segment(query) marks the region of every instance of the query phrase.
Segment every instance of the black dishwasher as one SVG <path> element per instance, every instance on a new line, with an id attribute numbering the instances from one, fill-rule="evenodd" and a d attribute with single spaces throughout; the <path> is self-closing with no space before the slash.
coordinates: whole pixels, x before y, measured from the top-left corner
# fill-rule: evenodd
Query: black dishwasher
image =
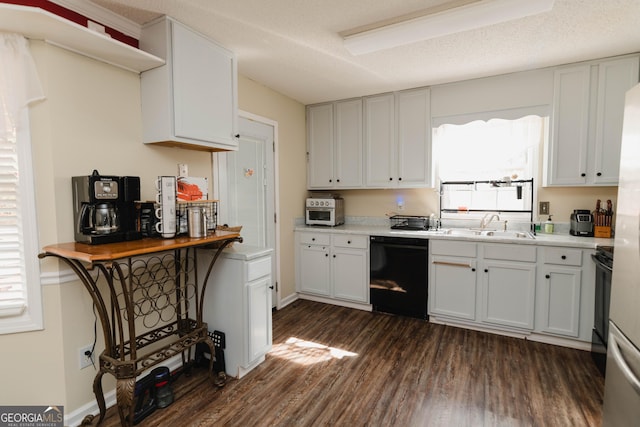
<path id="1" fill-rule="evenodd" d="M 388 236 L 370 236 L 370 300 L 374 311 L 383 312 L 427 320 L 427 294 L 428 283 L 427 275 L 428 239 Z"/>

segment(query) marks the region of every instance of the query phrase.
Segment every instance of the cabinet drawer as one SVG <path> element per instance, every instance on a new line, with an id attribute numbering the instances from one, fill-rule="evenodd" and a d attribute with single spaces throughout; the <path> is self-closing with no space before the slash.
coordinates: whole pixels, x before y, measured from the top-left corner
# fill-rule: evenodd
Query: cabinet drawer
<path id="1" fill-rule="evenodd" d="M 536 246 L 532 245 L 519 245 L 515 244 L 511 245 L 495 245 L 487 244 L 484 248 L 484 258 L 488 259 L 529 262 L 536 262 Z"/>
<path id="2" fill-rule="evenodd" d="M 432 240 L 430 243 L 431 247 L 431 254 L 436 255 L 441 255 L 476 258 L 477 254 L 477 247 L 476 243 L 455 241 L 436 241 Z"/>
<path id="3" fill-rule="evenodd" d="M 574 266 L 582 266 L 582 251 L 578 249 L 558 248 L 545 248 L 544 253 L 544 263 L 547 264 L 565 265 Z"/>
<path id="4" fill-rule="evenodd" d="M 349 235 L 337 234 L 333 236 L 333 245 L 336 247 L 353 248 L 362 249 L 366 249 L 368 244 L 368 236 L 356 235 Z"/>
<path id="5" fill-rule="evenodd" d="M 311 244 L 324 245 L 328 246 L 330 243 L 331 234 L 327 233 L 300 233 L 300 242 L 304 244 Z"/>
<path id="6" fill-rule="evenodd" d="M 270 275 L 271 271 L 271 257 L 266 257 L 254 260 L 253 260 L 246 263 L 247 273 L 247 281 L 249 282 L 262 277 Z"/>

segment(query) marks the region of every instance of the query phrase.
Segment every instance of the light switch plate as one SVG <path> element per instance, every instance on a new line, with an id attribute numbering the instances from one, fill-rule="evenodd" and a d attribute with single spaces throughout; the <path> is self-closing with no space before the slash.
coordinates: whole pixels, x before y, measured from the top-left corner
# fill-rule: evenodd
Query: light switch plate
<path id="1" fill-rule="evenodd" d="M 543 201 L 539 202 L 539 214 L 542 215 L 548 215 L 549 213 L 549 202 L 547 201 L 541 202 Z"/>

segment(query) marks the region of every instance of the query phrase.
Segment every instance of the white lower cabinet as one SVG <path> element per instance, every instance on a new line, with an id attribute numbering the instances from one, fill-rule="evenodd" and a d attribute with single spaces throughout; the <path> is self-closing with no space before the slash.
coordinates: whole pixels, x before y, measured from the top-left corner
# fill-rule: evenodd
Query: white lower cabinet
<path id="1" fill-rule="evenodd" d="M 368 236 L 321 232 L 296 232 L 297 253 L 296 272 L 298 292 L 304 295 L 314 295 L 342 301 L 368 304 L 369 296 L 368 271 L 369 265 Z"/>
<path id="2" fill-rule="evenodd" d="M 469 242 L 442 240 L 430 241 L 429 314 L 480 324 L 485 324 L 532 330 L 534 326 L 536 259 L 536 246 L 529 246 L 485 244 Z"/>
<path id="3" fill-rule="evenodd" d="M 429 291 L 428 299 L 429 303 L 429 314 L 437 314 L 459 319 L 475 321 L 476 317 L 476 284 L 477 280 L 476 263 L 477 244 L 468 242 L 447 241 L 431 240 L 430 245 Z"/>
<path id="4" fill-rule="evenodd" d="M 226 249 L 214 266 L 208 281 L 204 301 L 203 320 L 207 323 L 209 331 L 218 330 L 225 334 L 226 346 L 224 350 L 226 369 L 228 375 L 240 378 L 263 361 L 272 344 L 272 294 L 271 249 L 254 248 L 237 245 L 237 247 Z M 214 252 L 200 251 L 198 265 L 202 267 L 198 273 L 203 276 L 206 272 L 204 269 Z"/>
<path id="5" fill-rule="evenodd" d="M 586 349 L 590 346 L 595 291 L 595 265 L 589 258 L 593 250 L 565 247 L 516 244 L 500 244 L 447 240 L 430 240 L 429 292 L 429 313 L 431 322 L 449 323 L 525 336 L 529 339 Z"/>
<path id="6" fill-rule="evenodd" d="M 534 325 L 535 290 L 536 286 L 536 246 L 485 244 L 483 248 L 482 277 L 482 289 L 481 322 L 532 330 Z"/>
<path id="7" fill-rule="evenodd" d="M 535 281 L 536 266 L 531 264 L 500 261 L 484 261 L 482 277 L 482 305 L 481 318 L 482 322 L 533 330 L 534 325 Z"/>
<path id="8" fill-rule="evenodd" d="M 300 271 L 298 283 L 299 291 L 324 296 L 330 296 L 331 292 L 330 267 L 330 235 L 321 237 L 327 237 L 327 243 L 301 242 L 298 246 L 298 267 Z"/>
<path id="9" fill-rule="evenodd" d="M 582 265 L 583 251 L 579 249 L 567 248 L 542 248 L 543 265 L 539 279 L 540 296 L 538 329 L 542 332 L 576 338 L 580 337 L 580 323 L 583 269 Z M 594 311 L 585 306 L 588 313 Z"/>

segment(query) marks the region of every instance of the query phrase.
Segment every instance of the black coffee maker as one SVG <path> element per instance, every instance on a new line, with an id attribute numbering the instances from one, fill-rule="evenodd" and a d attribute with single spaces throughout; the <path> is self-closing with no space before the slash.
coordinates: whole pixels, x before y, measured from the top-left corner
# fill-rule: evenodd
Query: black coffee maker
<path id="1" fill-rule="evenodd" d="M 72 177 L 74 228 L 75 241 L 80 243 L 97 244 L 110 243 L 141 239 L 141 232 L 136 230 L 136 220 L 135 201 L 140 199 L 140 178 L 131 176 L 124 177 L 101 175 L 95 169 L 91 175 Z"/>

